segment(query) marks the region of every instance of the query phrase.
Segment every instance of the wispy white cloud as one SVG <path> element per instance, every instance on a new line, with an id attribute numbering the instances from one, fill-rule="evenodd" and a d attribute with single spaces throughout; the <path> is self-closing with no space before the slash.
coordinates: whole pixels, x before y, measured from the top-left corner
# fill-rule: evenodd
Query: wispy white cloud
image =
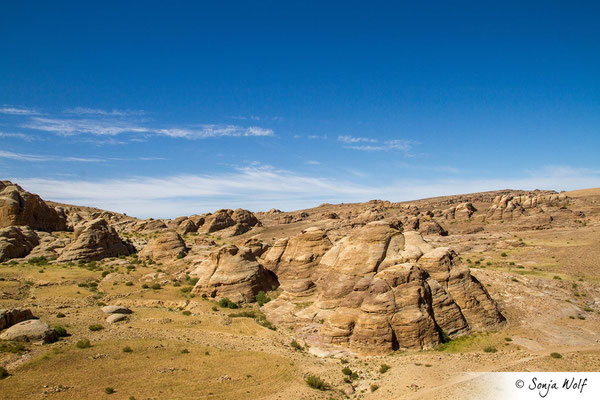
<path id="1" fill-rule="evenodd" d="M 97 162 L 120 161 L 153 161 L 168 160 L 163 157 L 144 157 L 124 158 L 110 157 L 106 158 L 92 157 L 77 157 L 69 156 L 47 155 L 39 155 L 19 153 L 0 150 L 0 158 L 26 162 Z"/>
<path id="2" fill-rule="evenodd" d="M 29 115 L 38 115 L 40 114 L 37 110 L 29 108 L 11 106 L 7 105 L 3 105 L 5 106 L 0 107 L 0 114 L 15 115 L 20 115 L 24 116 Z"/>
<path id="3" fill-rule="evenodd" d="M 94 180 L 13 178 L 14 181 L 48 199 L 68 203 L 93 206 L 143 217 L 171 217 L 203 212 L 225 207 L 232 208 L 240 207 L 256 210 L 266 210 L 273 207 L 290 210 L 312 207 L 324 202 L 334 203 L 367 201 L 371 199 L 388 199 L 392 201 L 402 201 L 437 196 L 477 192 L 508 188 L 529 190 L 538 189 L 567 190 L 600 186 L 600 175 L 597 171 L 564 167 L 539 168 L 537 175 L 522 174 L 516 178 L 494 179 L 441 179 L 437 180 L 409 179 L 392 180 L 386 185 L 376 185 L 304 175 L 264 166 L 252 166 L 245 168 L 239 168 L 227 173 L 204 175 L 181 175 L 161 177 L 132 177 L 120 179 Z"/>
<path id="4" fill-rule="evenodd" d="M 92 108 L 78 107 L 77 107 L 63 111 L 67 114 L 84 115 L 114 116 L 122 117 L 125 116 L 131 116 L 142 115 L 146 112 L 142 110 L 119 110 L 115 109 L 111 110 L 107 110 Z"/>
<path id="5" fill-rule="evenodd" d="M 34 117 L 20 127 L 53 133 L 64 136 L 72 136 L 80 134 L 88 134 L 98 136 L 115 136 L 126 133 L 134 133 L 152 135 L 162 135 L 174 138 L 197 139 L 225 137 L 257 137 L 274 136 L 274 130 L 255 126 L 245 127 L 234 125 L 202 124 L 192 128 L 183 127 L 163 128 L 152 127 L 142 124 L 124 120 L 111 118 L 101 118 L 65 119 Z"/>
<path id="6" fill-rule="evenodd" d="M 189 129 L 187 128 L 178 128 L 158 129 L 154 132 L 167 136 L 176 138 L 199 139 L 221 137 L 225 137 L 274 136 L 274 130 L 254 126 L 248 127 L 243 127 L 235 125 L 201 125 L 200 128 Z"/>
<path id="7" fill-rule="evenodd" d="M 377 143 L 378 141 L 379 140 L 373 138 L 359 137 L 355 137 L 347 135 L 342 135 L 338 136 L 338 141 L 349 144 L 360 143 Z"/>
<path id="8" fill-rule="evenodd" d="M 327 139 L 327 135 L 310 135 L 306 137 L 310 140 L 325 140 Z"/>
<path id="9" fill-rule="evenodd" d="M 0 158 L 11 159 L 11 160 L 31 162 L 47 162 L 51 161 L 56 162 L 103 162 L 104 160 L 97 158 L 73 157 L 68 156 L 66 157 L 61 156 L 43 155 L 35 155 L 29 154 L 17 153 L 6 151 L 0 151 Z"/>
<path id="10" fill-rule="evenodd" d="M 28 142 L 34 141 L 36 139 L 34 136 L 21 133 L 12 133 L 0 132 L 0 138 L 16 138 L 21 139 Z"/>
<path id="11" fill-rule="evenodd" d="M 319 161 L 313 160 L 307 160 L 305 163 L 309 165 L 320 165 L 321 163 Z"/>
<path id="12" fill-rule="evenodd" d="M 367 145 L 353 145 L 345 146 L 345 148 L 356 150 L 373 152 L 376 151 L 403 151 L 406 155 L 410 155 L 410 151 L 416 143 L 416 142 L 408 140 L 387 140 L 380 143 L 373 144 Z"/>

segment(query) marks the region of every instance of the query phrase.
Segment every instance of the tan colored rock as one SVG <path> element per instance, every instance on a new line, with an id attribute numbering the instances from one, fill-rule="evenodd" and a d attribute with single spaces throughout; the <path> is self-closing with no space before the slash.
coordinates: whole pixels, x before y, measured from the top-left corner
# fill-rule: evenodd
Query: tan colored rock
<path id="1" fill-rule="evenodd" d="M 178 233 L 173 231 L 166 231 L 158 236 L 157 238 L 150 240 L 146 246 L 140 251 L 138 255 L 140 259 L 150 259 L 157 261 L 173 260 L 179 257 L 180 258 L 187 254 L 186 244 Z"/>
<path id="2" fill-rule="evenodd" d="M 130 246 L 121 239 L 113 227 L 109 226 L 104 219 L 99 218 L 92 221 L 85 222 L 77 226 L 75 230 L 75 238 L 62 252 L 58 260 L 62 262 L 83 260 L 84 261 L 96 261 L 104 258 L 130 254 L 131 250 Z"/>
<path id="3" fill-rule="evenodd" d="M 0 335 L 0 339 L 5 340 L 9 340 L 29 342 L 34 342 L 51 343 L 57 340 L 58 336 L 55 330 L 51 328 L 48 324 L 36 319 L 31 319 L 15 324 L 9 328 Z"/>
<path id="4" fill-rule="evenodd" d="M 23 308 L 16 308 L 14 309 L 4 309 L 0 310 L 0 330 L 6 329 L 16 324 L 26 320 L 33 319 L 34 317 L 31 310 Z"/>
<path id="5" fill-rule="evenodd" d="M 39 239 L 36 233 L 28 227 L 19 227 L 12 226 L 0 229 L 0 262 L 8 259 L 25 257 L 30 253 L 33 248 L 39 244 Z"/>
<path id="6" fill-rule="evenodd" d="M 56 210 L 45 203 L 39 196 L 26 191 L 18 185 L 14 184 L 9 181 L 0 181 L 0 228 L 11 226 L 28 226 L 35 230 L 48 231 L 58 231 L 66 229 L 66 224 L 64 219 L 60 217 Z"/>
<path id="7" fill-rule="evenodd" d="M 210 254 L 209 258 L 196 265 L 194 271 L 189 275 L 200 278 L 193 290 L 193 294 L 204 294 L 214 298 L 227 298 L 236 302 L 249 302 L 254 300 L 256 294 L 261 290 L 269 290 L 275 282 L 274 276 L 262 266 L 258 262 L 251 249 L 232 245 L 227 245 Z"/>

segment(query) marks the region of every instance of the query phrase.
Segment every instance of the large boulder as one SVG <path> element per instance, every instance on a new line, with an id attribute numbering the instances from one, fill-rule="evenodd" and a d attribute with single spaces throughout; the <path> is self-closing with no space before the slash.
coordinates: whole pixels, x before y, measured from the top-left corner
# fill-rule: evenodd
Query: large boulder
<path id="1" fill-rule="evenodd" d="M 35 246 L 39 245 L 39 237 L 35 232 L 28 227 L 20 227 L 11 226 L 0 229 L 0 262 L 13 258 L 21 258 L 27 256 Z"/>
<path id="2" fill-rule="evenodd" d="M 166 231 L 154 239 L 150 240 L 146 246 L 139 252 L 139 257 L 142 259 L 151 259 L 155 261 L 162 261 L 171 260 L 185 256 L 187 252 L 186 244 L 178 233 L 173 231 Z"/>
<path id="3" fill-rule="evenodd" d="M 192 292 L 196 294 L 203 294 L 215 298 L 227 298 L 236 302 L 249 302 L 254 300 L 257 293 L 262 290 L 269 290 L 276 281 L 273 274 L 262 266 L 257 260 L 251 249 L 243 246 L 227 245 L 210 254 L 209 258 L 196 265 L 194 270 L 190 275 L 199 278 Z"/>
<path id="4" fill-rule="evenodd" d="M 47 205 L 38 195 L 27 192 L 19 186 L 8 181 L 0 181 L 0 227 L 17 226 L 26 225 L 36 230 L 47 231 L 58 231 L 66 229 L 66 224 L 64 218 L 61 218 L 55 209 Z"/>
<path id="5" fill-rule="evenodd" d="M 36 319 L 30 319 L 13 325 L 0 335 L 0 339 L 4 340 L 8 340 L 30 342 L 52 343 L 58 339 L 58 335 L 55 330 L 45 323 Z"/>
<path id="6" fill-rule="evenodd" d="M 206 216 L 203 224 L 199 227 L 198 232 L 205 233 L 213 233 L 231 227 L 235 227 L 232 231 L 230 236 L 235 236 L 246 232 L 255 226 L 260 226 L 260 222 L 252 212 L 242 209 L 237 209 L 234 211 L 230 209 L 220 209 L 214 213 Z"/>
<path id="7" fill-rule="evenodd" d="M 22 308 L 17 308 L 15 309 L 6 309 L 0 310 L 0 330 L 6 329 L 16 324 L 26 320 L 33 319 L 34 317 L 31 310 Z"/>
<path id="8" fill-rule="evenodd" d="M 108 225 L 104 219 L 100 218 L 91 221 L 83 222 L 76 227 L 74 234 L 75 238 L 62 252 L 58 260 L 62 262 L 69 261 L 97 261 L 109 257 L 116 257 L 122 255 L 129 255 L 132 250 L 131 246 L 121 239 L 113 227 Z"/>

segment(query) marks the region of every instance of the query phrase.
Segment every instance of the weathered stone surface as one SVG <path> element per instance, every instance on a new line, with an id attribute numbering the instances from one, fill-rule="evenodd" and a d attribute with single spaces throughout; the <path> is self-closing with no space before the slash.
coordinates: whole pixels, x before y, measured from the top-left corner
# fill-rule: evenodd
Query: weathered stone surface
<path id="1" fill-rule="evenodd" d="M 234 245 L 226 245 L 211 254 L 209 258 L 198 264 L 190 275 L 200 278 L 193 290 L 193 294 L 204 294 L 216 298 L 226 298 L 238 302 L 244 301 L 248 302 L 254 300 L 256 294 L 261 290 L 269 290 L 276 281 L 273 275 L 258 262 L 251 249 L 244 247 L 238 247 Z"/>
<path id="2" fill-rule="evenodd" d="M 66 224 L 64 219 L 60 217 L 56 210 L 48 205 L 37 195 L 28 192 L 19 186 L 8 181 L 0 181 L 0 228 L 11 226 L 28 226 L 34 229 L 44 231 L 58 231 L 66 229 Z"/>
<path id="3" fill-rule="evenodd" d="M 115 313 L 110 315 L 106 318 L 106 322 L 110 324 L 112 324 L 121 321 L 125 321 L 129 319 L 128 315 L 120 313 Z"/>
<path id="4" fill-rule="evenodd" d="M 6 329 L 16 324 L 26 320 L 33 319 L 34 317 L 32 313 L 29 309 L 19 308 L 13 309 L 6 309 L 0 310 L 0 330 Z"/>
<path id="5" fill-rule="evenodd" d="M 255 226 L 260 226 L 260 222 L 252 212 L 242 209 L 230 210 L 232 209 L 220 209 L 214 213 L 206 216 L 203 225 L 199 227 L 198 232 L 205 233 L 211 233 L 236 226 L 228 236 L 235 236 L 246 232 Z"/>
<path id="6" fill-rule="evenodd" d="M 265 255 L 265 262 L 278 276 L 283 292 L 277 300 L 264 306 L 268 316 L 272 315 L 280 321 L 295 321 L 323 319 L 320 335 L 324 343 L 346 346 L 361 353 L 383 353 L 400 348 L 427 348 L 439 344 L 444 333 L 454 337 L 468 332 L 472 329 L 480 330 L 497 328 L 505 321 L 493 301 L 480 283 L 471 276 L 468 269 L 460 265 L 455 254 L 446 248 L 434 248 L 424 240 L 418 232 L 412 231 L 402 233 L 398 227 L 385 221 L 376 221 L 368 224 L 332 245 L 322 230 L 311 229 L 276 245 Z M 297 300 L 300 293 L 315 301 L 313 305 L 301 312 L 291 309 L 280 299 Z"/>
<path id="7" fill-rule="evenodd" d="M 57 340 L 58 336 L 54 329 L 47 324 L 37 319 L 30 319 L 13 325 L 0 335 L 0 339 L 5 340 L 9 340 L 31 342 L 36 342 L 51 343 Z"/>
<path id="8" fill-rule="evenodd" d="M 185 243 L 179 234 L 173 231 L 166 231 L 158 236 L 157 238 L 150 240 L 146 246 L 139 252 L 139 258 L 144 259 L 151 259 L 155 261 L 169 260 L 173 260 L 179 257 L 184 257 L 187 253 L 187 248 Z"/>
<path id="9" fill-rule="evenodd" d="M 131 247 L 121 239 L 113 227 L 109 226 L 104 219 L 99 218 L 92 221 L 84 222 L 77 226 L 75 230 L 75 238 L 62 252 L 58 260 L 61 261 L 79 261 L 77 260 L 89 261 L 100 260 L 107 257 L 116 257 L 122 255 L 129 255 L 131 251 Z"/>
<path id="10" fill-rule="evenodd" d="M 37 234 L 28 227 L 19 227 L 12 226 L 0 229 L 0 262 L 13 258 L 19 258 L 27 256 L 35 246 L 39 245 L 39 238 Z"/>
<path id="11" fill-rule="evenodd" d="M 111 305 L 107 305 L 102 308 L 102 312 L 109 314 L 130 314 L 133 312 L 128 308 L 123 306 Z"/>

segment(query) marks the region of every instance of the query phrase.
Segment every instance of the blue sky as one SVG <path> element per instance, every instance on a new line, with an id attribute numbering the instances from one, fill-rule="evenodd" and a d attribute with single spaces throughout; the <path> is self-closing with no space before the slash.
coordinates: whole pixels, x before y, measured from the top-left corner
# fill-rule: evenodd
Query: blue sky
<path id="1" fill-rule="evenodd" d="M 275 2 L 144 2 L 55 2 L 3 3 L 0 24 L 0 176 L 52 200 L 101 207 L 142 217 L 171 217 L 240 206 L 258 211 L 274 207 L 288 210 L 314 206 L 324 202 L 355 202 L 377 198 L 395 201 L 503 188 L 564 190 L 600 186 L 600 5 L 597 1 L 441 2 Z"/>

